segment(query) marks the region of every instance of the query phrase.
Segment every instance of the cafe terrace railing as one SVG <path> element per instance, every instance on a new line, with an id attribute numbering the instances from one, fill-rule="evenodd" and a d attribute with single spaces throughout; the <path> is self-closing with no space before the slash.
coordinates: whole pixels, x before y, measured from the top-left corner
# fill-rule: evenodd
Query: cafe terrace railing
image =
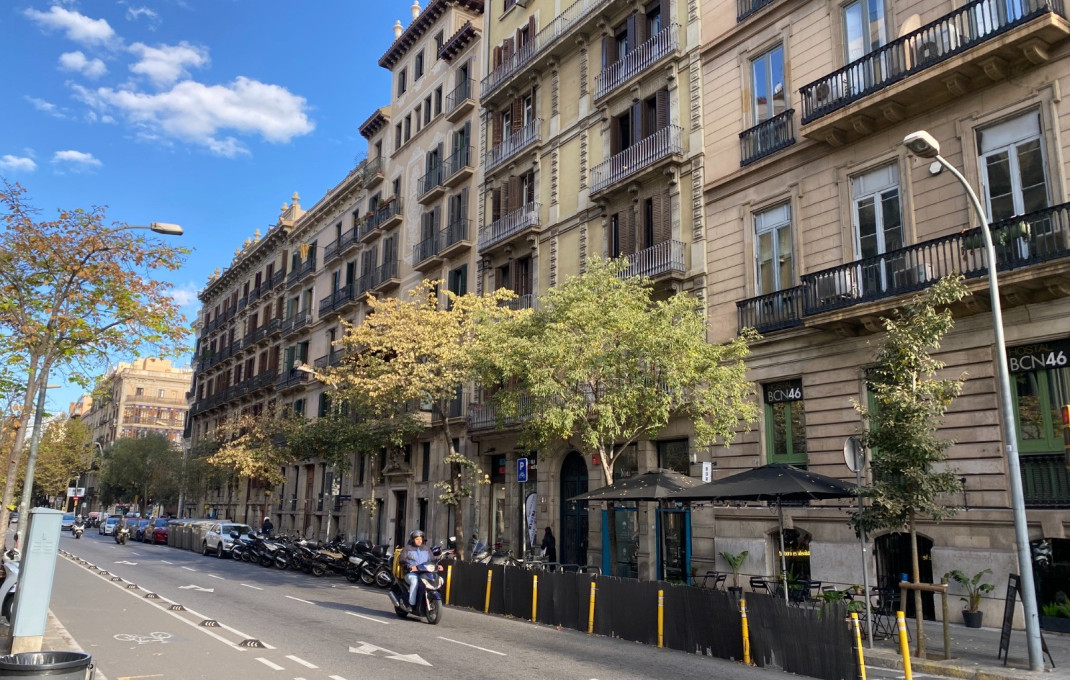
<path id="1" fill-rule="evenodd" d="M 837 70 L 801 88 L 803 126 L 842 108 L 860 99 L 998 36 L 1037 17 L 1051 13 L 1066 17 L 1062 0 L 974 0 L 924 26 L 892 41 Z"/>

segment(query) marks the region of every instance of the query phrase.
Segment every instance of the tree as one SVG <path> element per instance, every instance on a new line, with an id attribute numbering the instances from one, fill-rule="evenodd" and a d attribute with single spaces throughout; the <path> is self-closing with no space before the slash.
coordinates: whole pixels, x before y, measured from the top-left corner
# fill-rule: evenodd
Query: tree
<path id="1" fill-rule="evenodd" d="M 106 450 L 100 478 L 102 502 L 106 505 L 112 502 L 138 503 L 143 508 L 150 498 L 157 502 L 170 502 L 176 498 L 181 474 L 181 454 L 167 438 L 158 434 L 151 434 L 143 437 L 119 439 Z"/>
<path id="2" fill-rule="evenodd" d="M 430 406 L 435 435 L 446 454 L 444 462 L 450 469 L 449 481 L 435 484 L 441 492 L 438 502 L 455 508 L 454 535 L 464 536 L 460 506 L 463 499 L 471 496 L 474 486 L 484 478 L 476 463 L 454 447 L 453 439 L 459 432 L 449 422 L 449 405 L 463 387 L 474 379 L 479 355 L 483 353 L 482 329 L 524 314 L 501 305 L 515 296 L 510 292 L 501 290 L 485 295 L 445 293 L 445 305 L 441 304 L 436 281 L 426 281 L 409 291 L 408 298 L 372 298 L 369 302 L 372 309 L 362 324 L 347 327 L 340 342 L 350 353 L 346 361 L 325 376 L 325 380 L 336 387 L 340 396 L 372 418 L 398 418 L 414 405 Z M 463 560 L 463 544 L 457 548 Z"/>
<path id="3" fill-rule="evenodd" d="M 867 373 L 867 383 L 874 407 L 855 402 L 855 408 L 869 424 L 861 439 L 871 452 L 872 482 L 861 490 L 861 495 L 872 501 L 859 512 L 850 513 L 855 531 L 872 532 L 878 530 L 909 530 L 913 559 L 913 582 L 920 582 L 916 527 L 917 516 L 926 515 L 937 522 L 955 513 L 955 508 L 944 502 L 944 496 L 962 491 L 958 474 L 946 466 L 946 451 L 954 441 L 936 436 L 944 415 L 952 402 L 960 393 L 964 378 L 937 380 L 936 376 L 945 365 L 929 353 L 940 348 L 941 338 L 953 327 L 953 317 L 948 307 L 968 294 L 960 274 L 941 280 L 884 320 L 885 338 L 876 351 L 876 365 Z M 925 647 L 921 611 L 921 591 L 914 591 L 917 631 L 917 656 L 924 656 Z"/>
<path id="4" fill-rule="evenodd" d="M 9 370 L 18 371 L 25 379 L 25 389 L 0 512 L 0 526 L 6 526 L 9 505 L 14 493 L 18 463 L 39 390 L 43 389 L 52 368 L 65 367 L 72 371 L 71 381 L 86 381 L 79 369 L 96 365 L 114 355 L 136 355 L 149 347 L 162 356 L 176 354 L 188 330 L 171 294 L 171 284 L 154 279 L 157 271 L 178 269 L 188 250 L 164 245 L 129 231 L 129 225 L 105 223 L 105 208 L 61 210 L 55 220 L 38 220 L 36 210 L 27 204 L 23 187 L 3 180 L 0 195 L 3 212 L 0 219 L 0 355 Z"/>
<path id="5" fill-rule="evenodd" d="M 34 478 L 35 487 L 39 495 L 56 496 L 63 496 L 75 480 L 90 467 L 93 458 L 94 448 L 90 430 L 81 420 L 61 416 L 49 422 L 42 436 L 38 456 L 37 471 Z"/>
<path id="6" fill-rule="evenodd" d="M 489 349 L 482 367 L 484 385 L 501 385 L 493 397 L 499 419 L 522 421 L 521 444 L 533 448 L 563 443 L 587 456 L 598 456 L 607 484 L 614 483 L 614 465 L 627 447 L 641 438 L 652 438 L 674 419 L 688 419 L 694 427 L 696 446 L 730 442 L 739 428 L 758 417 L 753 385 L 746 378 L 744 361 L 752 334 L 744 334 L 725 344 L 709 343 L 707 323 L 694 296 L 679 294 L 655 301 L 649 279 L 623 276 L 625 263 L 592 259 L 585 272 L 546 292 L 535 313 L 487 329 Z M 611 532 L 611 560 L 616 561 L 615 532 Z M 614 520 L 610 503 L 610 527 Z"/>

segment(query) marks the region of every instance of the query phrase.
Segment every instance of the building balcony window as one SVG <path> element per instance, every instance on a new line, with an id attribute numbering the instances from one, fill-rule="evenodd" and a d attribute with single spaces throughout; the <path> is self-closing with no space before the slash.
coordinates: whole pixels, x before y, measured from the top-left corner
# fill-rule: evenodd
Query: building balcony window
<path id="1" fill-rule="evenodd" d="M 360 243 L 360 232 L 357 224 L 354 224 L 354 226 L 343 234 L 337 254 L 342 255 L 354 248 Z"/>
<path id="2" fill-rule="evenodd" d="M 792 124 L 793 120 L 794 110 L 790 109 L 780 114 L 762 122 L 740 134 L 741 156 L 741 166 L 746 166 L 792 145 L 795 141 Z"/>
<path id="3" fill-rule="evenodd" d="M 481 250 L 494 246 L 530 228 L 539 226 L 541 205 L 536 202 L 532 202 L 510 212 L 496 220 L 486 227 L 480 230 L 478 242 Z"/>
<path id="4" fill-rule="evenodd" d="M 342 236 L 340 236 L 338 240 L 330 243 L 324 248 L 324 264 L 328 263 L 334 260 L 340 255 L 339 251 L 339 247 L 342 241 Z"/>
<path id="5" fill-rule="evenodd" d="M 445 161 L 443 172 L 443 183 L 448 187 L 456 187 L 469 179 L 474 172 L 474 168 L 472 164 L 473 148 L 469 146 L 462 146 L 454 151 Z"/>
<path id="6" fill-rule="evenodd" d="M 281 270 L 273 275 L 271 279 L 271 288 L 277 288 L 281 286 L 286 279 L 286 272 Z"/>
<path id="7" fill-rule="evenodd" d="M 519 295 L 509 300 L 501 301 L 500 306 L 516 311 L 526 309 L 531 309 L 533 310 L 538 308 L 538 298 L 533 294 L 527 294 Z"/>
<path id="8" fill-rule="evenodd" d="M 381 157 L 377 157 L 366 161 L 362 175 L 364 182 L 365 188 L 372 188 L 383 180 L 383 166 Z"/>
<path id="9" fill-rule="evenodd" d="M 413 246 L 413 254 L 412 259 L 414 268 L 420 271 L 425 271 L 432 268 L 438 264 L 439 241 L 439 235 L 437 234 L 419 242 Z"/>
<path id="10" fill-rule="evenodd" d="M 775 0 L 737 0 L 737 23 L 741 22 L 759 10 L 773 3 Z"/>
<path id="11" fill-rule="evenodd" d="M 456 219 L 439 232 L 440 241 L 441 245 L 439 255 L 444 258 L 451 257 L 460 252 L 468 249 L 471 245 L 471 220 L 466 218 Z"/>
<path id="12" fill-rule="evenodd" d="M 671 125 L 663 128 L 614 155 L 607 160 L 592 169 L 591 194 L 603 191 L 617 183 L 633 176 L 669 157 L 683 154 L 681 139 L 682 127 Z"/>
<path id="13" fill-rule="evenodd" d="M 378 208 L 375 215 L 376 225 L 381 229 L 387 229 L 400 223 L 403 215 L 403 200 L 399 197 L 391 197 L 386 199 Z"/>
<path id="14" fill-rule="evenodd" d="M 516 417 L 503 418 L 500 424 L 495 407 L 491 404 L 474 404 L 469 404 L 466 418 L 468 429 L 472 431 L 479 430 L 496 430 L 501 425 L 503 429 L 520 424 L 530 417 L 530 413 L 522 405 L 520 414 Z"/>
<path id="15" fill-rule="evenodd" d="M 686 246 L 682 241 L 668 240 L 654 245 L 635 253 L 625 256 L 628 262 L 627 268 L 621 273 L 621 277 L 644 276 L 650 278 L 656 278 L 668 275 L 684 275 L 687 270 L 685 259 Z"/>
<path id="16" fill-rule="evenodd" d="M 887 44 L 801 88 L 803 135 L 839 146 L 851 138 L 868 134 L 876 128 L 896 123 L 907 115 L 932 108 L 976 89 L 970 82 L 975 73 L 984 75 L 976 87 L 1008 75 L 1007 64 L 1024 56 L 1027 62 L 1038 64 L 1048 60 L 1048 47 L 1070 36 L 1062 0 L 975 0 Z M 933 68 L 950 61 L 947 67 Z"/>
<path id="17" fill-rule="evenodd" d="M 248 297 L 243 295 L 238 301 L 237 305 L 237 309 L 239 312 L 243 310 L 247 307 L 248 301 Z"/>
<path id="18" fill-rule="evenodd" d="M 426 204 L 439 198 L 445 191 L 443 184 L 443 166 L 440 164 L 435 166 L 418 180 L 419 193 L 418 200 L 421 204 Z"/>
<path id="19" fill-rule="evenodd" d="M 474 108 L 475 103 L 473 95 L 474 85 L 474 80 L 467 79 L 458 84 L 451 92 L 447 94 L 445 102 L 445 117 L 451 122 L 456 122 L 462 118 Z"/>
<path id="20" fill-rule="evenodd" d="M 374 213 L 369 213 L 355 225 L 358 235 L 358 239 L 361 241 L 371 240 L 372 235 L 378 236 L 377 228 L 377 224 Z"/>
<path id="21" fill-rule="evenodd" d="M 302 261 L 299 266 L 290 273 L 287 278 L 287 286 L 293 286 L 299 283 L 306 278 L 314 274 L 316 267 L 315 258 L 311 257 Z"/>
<path id="22" fill-rule="evenodd" d="M 500 143 L 493 147 L 486 155 L 485 161 L 486 171 L 489 172 L 525 149 L 541 141 L 541 118 L 534 118 L 518 130 L 512 133 Z"/>
<path id="23" fill-rule="evenodd" d="M 658 62 L 679 49 L 679 35 L 680 25 L 670 24 L 644 43 L 638 46 L 621 59 L 606 67 L 596 78 L 595 99 L 599 99 L 613 92 L 636 76 L 655 66 Z"/>
<path id="24" fill-rule="evenodd" d="M 383 292 L 397 286 L 400 282 L 398 276 L 398 260 L 393 260 L 382 264 L 376 269 L 373 289 L 378 292 Z"/>
<path id="25" fill-rule="evenodd" d="M 821 325 L 822 321 L 818 316 L 864 304 L 877 303 L 917 292 L 954 273 L 962 273 L 968 280 L 985 277 L 988 270 L 979 227 L 801 276 L 800 286 L 737 302 L 739 328 L 752 327 L 763 333 L 804 325 Z M 1065 276 L 1070 267 L 1070 202 L 992 224 L 993 239 L 996 244 L 997 270 L 1008 274 L 1001 277 L 1001 286 L 1011 298 L 1016 286 L 1040 285 L 1033 273 L 1020 270 L 1043 263 L 1056 272 L 1044 276 Z"/>
<path id="26" fill-rule="evenodd" d="M 260 297 L 261 293 L 258 287 L 254 286 L 250 291 L 247 297 L 248 299 L 248 304 L 252 304 L 257 301 Z"/>

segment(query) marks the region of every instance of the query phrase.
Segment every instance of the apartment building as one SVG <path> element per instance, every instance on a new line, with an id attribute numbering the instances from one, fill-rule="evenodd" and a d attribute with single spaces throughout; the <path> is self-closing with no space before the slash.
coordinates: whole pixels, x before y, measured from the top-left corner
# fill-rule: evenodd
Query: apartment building
<path id="1" fill-rule="evenodd" d="M 410 25 L 395 25 L 393 39 L 378 64 L 391 72 L 390 103 L 373 111 L 358 129 L 368 142 L 368 158 L 306 211 L 295 196 L 266 235 L 246 241 L 230 265 L 202 291 L 196 387 L 190 429 L 192 444 L 213 437 L 236 414 L 256 417 L 273 406 L 314 419 L 327 413 L 330 395 L 313 373 L 339 364 L 344 351 L 333 343 L 342 336 L 342 320 L 359 324 L 368 310 L 368 296 L 399 295 L 426 278 L 438 280 L 460 295 L 473 288 L 475 277 L 475 158 L 472 130 L 476 129 L 482 2 L 433 0 L 423 9 L 414 3 Z M 205 512 L 255 523 L 270 513 L 278 530 L 320 536 L 339 531 L 349 536 L 396 544 L 416 525 L 445 535 L 448 518 L 437 502 L 434 486 L 446 473 L 428 436 L 407 446 L 399 456 L 353 454 L 349 474 L 342 475 L 316 459 L 285 466 L 282 486 L 271 490 L 253 480 L 239 480 L 211 492 L 203 502 Z M 463 436 L 462 401 L 457 402 L 458 437 Z"/>
<path id="2" fill-rule="evenodd" d="M 703 193 L 703 153 L 700 3 L 681 0 L 642 2 L 579 0 L 570 4 L 554 0 L 496 0 L 486 11 L 483 55 L 487 65 L 480 92 L 482 156 L 479 203 L 479 292 L 506 287 L 517 293 L 516 306 L 532 307 L 542 292 L 583 271 L 590 256 L 628 259 L 627 275 L 651 276 L 659 296 L 683 292 L 705 298 L 707 245 Z M 498 431 L 492 409 L 479 403 L 469 408 L 468 432 L 492 481 L 478 499 L 477 533 L 520 554 L 534 542 L 534 527 L 551 526 L 559 542 L 558 558 L 564 563 L 608 565 L 601 513 L 585 502 L 569 502 L 572 496 L 603 484 L 600 466 L 575 452 L 533 452 L 517 449 L 515 430 Z M 642 506 L 617 513 L 621 575 L 657 577 L 657 518 Z M 616 467 L 624 475 L 662 466 L 692 472 L 688 426 L 673 423 L 656 441 L 641 441 Z M 680 576 L 685 569 L 682 516 L 664 516 L 672 554 L 663 557 L 670 575 Z M 527 461 L 528 481 L 518 482 L 518 459 Z"/>
<path id="3" fill-rule="evenodd" d="M 882 336 L 881 318 L 941 277 L 963 272 L 974 295 L 953 309 L 957 322 L 937 353 L 948 377 L 966 375 L 965 387 L 941 426 L 940 435 L 954 440 L 949 465 L 963 476 L 964 493 L 946 502 L 962 509 L 952 520 L 919 525 L 919 557 L 924 581 L 956 568 L 970 574 L 991 567 L 1000 593 L 1007 574 L 1017 571 L 1004 434 L 1011 418 L 1017 432 L 1031 541 L 1065 551 L 1070 490 L 1059 410 L 1070 394 L 1066 357 L 1070 333 L 1070 301 L 1065 283 L 1070 266 L 1066 149 L 1069 24 L 1063 3 L 1046 0 L 780 2 L 764 0 L 719 1 L 702 4 L 707 258 L 711 263 L 707 299 L 714 340 L 724 340 L 748 326 L 764 334 L 749 363 L 764 409 L 763 422 L 729 449 L 713 451 L 717 477 L 776 460 L 854 481 L 844 461 L 844 440 L 865 427 L 853 404 L 867 402 L 865 376 Z M 842 508 L 816 504 L 786 510 L 785 556 L 792 573 L 830 582 L 859 583 L 863 560 Z M 1010 414 L 1000 409 L 985 261 L 965 188 L 938 164 L 912 156 L 901 143 L 905 135 L 922 128 L 939 140 L 943 154 L 976 189 L 995 234 L 1014 406 Z M 695 526 L 717 527 L 696 538 L 695 553 L 750 551 L 744 571 L 771 575 L 780 569 L 776 518 L 766 507 L 705 509 Z M 888 583 L 910 568 L 909 538 L 900 532 L 868 537 L 870 582 Z M 1002 609 L 994 599 L 982 606 L 994 618 Z M 933 601 L 927 596 L 923 614 L 935 616 Z"/>

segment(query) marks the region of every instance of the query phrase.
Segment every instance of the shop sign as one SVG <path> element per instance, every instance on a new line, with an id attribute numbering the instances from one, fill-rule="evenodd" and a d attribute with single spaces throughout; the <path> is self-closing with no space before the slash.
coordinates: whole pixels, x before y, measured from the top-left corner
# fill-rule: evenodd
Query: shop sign
<path id="1" fill-rule="evenodd" d="M 1051 369 L 1066 368 L 1070 359 L 1070 340 L 1053 340 L 1007 348 L 1007 355 L 1010 373 L 1022 373 Z"/>
<path id="2" fill-rule="evenodd" d="M 793 379 L 768 384 L 764 386 L 765 403 L 770 404 L 799 401 L 803 400 L 803 392 L 801 379 Z"/>

